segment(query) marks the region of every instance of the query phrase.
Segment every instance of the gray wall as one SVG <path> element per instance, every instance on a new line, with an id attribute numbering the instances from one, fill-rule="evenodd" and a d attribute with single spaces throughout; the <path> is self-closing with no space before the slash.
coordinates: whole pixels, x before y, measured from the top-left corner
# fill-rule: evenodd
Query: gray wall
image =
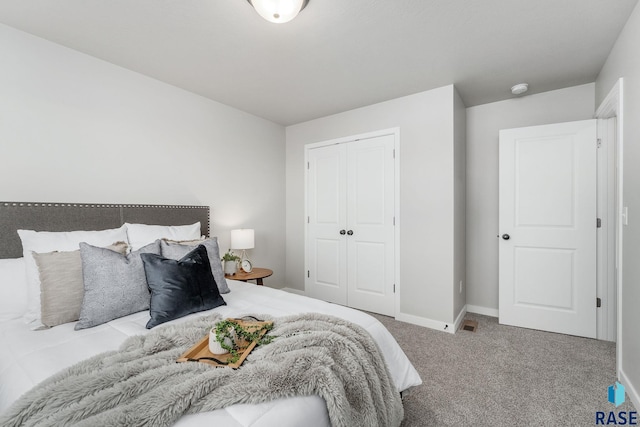
<path id="1" fill-rule="evenodd" d="M 467 279 L 467 293 L 466 297 L 469 311 L 478 311 L 483 313 L 497 315 L 498 303 L 498 189 L 498 138 L 499 130 L 504 129 L 587 119 L 592 118 L 595 110 L 594 93 L 594 83 L 467 108 L 467 217 L 466 221 Z"/>
<path id="2" fill-rule="evenodd" d="M 466 177 L 466 142 L 467 138 L 466 125 L 466 109 L 464 104 L 457 92 L 455 92 L 454 105 L 454 222 L 454 277 L 453 288 L 454 316 L 461 312 L 467 303 L 466 298 Z M 462 287 L 459 285 L 462 281 Z"/>
<path id="3" fill-rule="evenodd" d="M 400 127 L 400 218 L 401 294 L 400 311 L 411 316 L 449 323 L 454 320 L 453 304 L 454 262 L 454 106 L 455 90 L 452 85 L 408 96 L 288 127 L 286 131 L 287 232 L 286 259 L 287 268 L 286 281 L 289 288 L 304 290 L 304 145 L 306 144 L 396 127 Z"/>
<path id="4" fill-rule="evenodd" d="M 637 329 L 640 324 L 640 262 L 640 185 L 640 112 L 640 57 L 639 53 L 640 39 L 640 5 L 635 8 L 619 37 L 596 81 L 596 100 L 599 105 L 620 77 L 624 77 L 624 125 L 623 204 L 628 207 L 629 217 L 628 225 L 623 227 L 622 284 L 620 291 L 622 304 L 619 308 L 620 328 L 621 338 L 619 343 L 621 352 L 620 356 L 622 363 L 618 368 L 627 386 L 627 392 L 632 396 L 637 409 L 640 405 L 640 336 Z"/>
<path id="5" fill-rule="evenodd" d="M 255 265 L 272 268 L 276 274 L 264 282 L 278 287 L 284 276 L 284 187 L 284 127 L 25 33 L 0 24 L 0 159 L 0 200 L 117 203 L 199 204 L 212 206 L 212 233 L 219 236 L 222 251 L 228 247 L 230 228 L 247 227 L 256 229 L 256 248 L 249 253 Z"/>

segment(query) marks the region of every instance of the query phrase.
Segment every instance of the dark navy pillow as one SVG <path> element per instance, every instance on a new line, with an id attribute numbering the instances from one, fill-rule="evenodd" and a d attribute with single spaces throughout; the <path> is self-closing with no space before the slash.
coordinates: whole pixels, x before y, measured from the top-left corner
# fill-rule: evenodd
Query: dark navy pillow
<path id="1" fill-rule="evenodd" d="M 212 273 L 206 249 L 203 245 L 200 245 L 179 260 L 167 259 L 155 254 L 141 254 L 147 281 L 151 295 L 150 306 L 150 314 L 151 318 L 145 328 L 150 329 L 162 323 L 182 317 L 192 313 L 211 309 L 226 304 L 219 291 Z"/>

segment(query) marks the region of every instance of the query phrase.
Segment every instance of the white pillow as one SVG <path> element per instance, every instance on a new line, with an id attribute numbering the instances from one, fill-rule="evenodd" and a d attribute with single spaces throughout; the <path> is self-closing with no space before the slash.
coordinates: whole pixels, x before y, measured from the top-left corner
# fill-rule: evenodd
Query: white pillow
<path id="1" fill-rule="evenodd" d="M 124 223 L 127 229 L 128 240 L 132 251 L 137 250 L 159 239 L 165 239 L 177 241 L 199 239 L 201 236 L 200 232 L 201 226 L 200 221 L 190 225 L 176 226 L 168 226 Z"/>
<path id="2" fill-rule="evenodd" d="M 55 251 L 70 251 L 79 250 L 79 242 L 85 242 L 94 246 L 105 247 L 119 241 L 127 241 L 126 228 L 123 226 L 117 229 L 111 229 L 99 231 L 43 232 L 38 232 L 31 230 L 17 230 L 22 243 L 26 269 L 28 296 L 27 310 L 25 314 L 25 320 L 30 326 L 33 331 L 44 327 L 40 320 L 41 316 L 40 287 L 40 280 L 37 265 L 31 252 L 44 253 Z"/>
<path id="3" fill-rule="evenodd" d="M 27 283 L 24 258 L 17 258 L 15 259 L 0 259 L 0 321 L 5 321 L 22 317 L 25 313 L 27 306 Z"/>

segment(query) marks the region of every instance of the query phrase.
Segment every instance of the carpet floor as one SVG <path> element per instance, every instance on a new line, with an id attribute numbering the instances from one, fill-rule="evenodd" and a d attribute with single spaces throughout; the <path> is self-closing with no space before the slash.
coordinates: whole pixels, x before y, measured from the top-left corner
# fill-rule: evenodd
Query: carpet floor
<path id="1" fill-rule="evenodd" d="M 396 339 L 421 376 L 424 384 L 413 389 L 404 399 L 405 415 L 402 427 L 427 426 L 590 426 L 596 425 L 596 411 L 606 412 L 636 411 L 629 400 L 617 408 L 607 401 L 608 386 L 616 380 L 614 343 L 501 325 L 492 317 L 470 314 L 464 318 L 479 322 L 477 332 L 459 331 L 454 335 L 397 321 L 389 317 L 370 313 L 381 321 Z"/>

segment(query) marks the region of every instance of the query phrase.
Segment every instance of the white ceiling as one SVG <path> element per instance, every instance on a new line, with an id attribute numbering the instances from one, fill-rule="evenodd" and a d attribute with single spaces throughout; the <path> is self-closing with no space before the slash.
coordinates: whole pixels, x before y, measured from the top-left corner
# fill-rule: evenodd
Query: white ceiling
<path id="1" fill-rule="evenodd" d="M 454 83 L 467 107 L 512 97 L 509 89 L 514 83 L 529 82 L 531 94 L 594 81 L 617 37 L 638 0 L 312 0 L 296 19 L 286 24 L 272 24 L 260 18 L 245 0 L 0 0 L 0 22 L 278 123 L 288 125 Z"/>

